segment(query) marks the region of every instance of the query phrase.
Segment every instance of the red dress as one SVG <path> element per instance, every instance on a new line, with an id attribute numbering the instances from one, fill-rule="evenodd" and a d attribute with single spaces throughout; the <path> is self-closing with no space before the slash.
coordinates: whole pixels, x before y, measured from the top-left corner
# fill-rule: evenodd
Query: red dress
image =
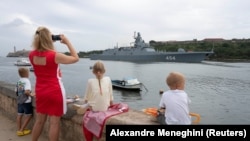
<path id="1" fill-rule="evenodd" d="M 36 112 L 39 113 L 57 116 L 61 116 L 66 113 L 67 109 L 66 103 L 66 99 L 65 90 L 63 84 L 61 80 L 61 73 L 60 69 L 59 64 L 55 63 L 55 58 L 56 52 L 54 51 L 38 51 L 34 50 L 30 52 L 29 57 L 31 63 L 34 69 L 34 73 L 36 77 L 35 92 Z M 34 56 L 41 57 L 45 57 L 46 59 L 46 64 L 44 65 L 38 65 L 34 64 L 33 60 Z"/>

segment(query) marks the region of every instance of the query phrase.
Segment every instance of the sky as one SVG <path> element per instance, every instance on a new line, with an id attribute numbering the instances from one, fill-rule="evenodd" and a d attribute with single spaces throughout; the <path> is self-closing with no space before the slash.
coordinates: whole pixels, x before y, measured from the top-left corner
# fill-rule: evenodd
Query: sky
<path id="1" fill-rule="evenodd" d="M 134 33 L 140 33 L 144 41 L 148 42 L 152 40 L 157 41 L 170 41 L 174 40 L 178 41 L 191 40 L 195 39 L 200 40 L 207 38 L 216 38 L 231 39 L 235 38 L 242 39 L 246 39 L 250 38 L 250 0 L 211 0 L 207 1 L 201 0 L 42 0 L 6 0 L 1 2 L 0 9 L 0 56 L 6 57 L 8 53 L 14 51 L 14 47 L 18 50 L 32 50 L 31 44 L 36 30 L 39 26 L 45 26 L 54 34 L 63 34 L 67 36 L 77 51 L 85 52 L 95 50 L 102 50 L 119 46 L 130 46 L 134 39 Z M 59 42 L 54 43 L 58 52 L 68 52 L 67 47 Z"/>

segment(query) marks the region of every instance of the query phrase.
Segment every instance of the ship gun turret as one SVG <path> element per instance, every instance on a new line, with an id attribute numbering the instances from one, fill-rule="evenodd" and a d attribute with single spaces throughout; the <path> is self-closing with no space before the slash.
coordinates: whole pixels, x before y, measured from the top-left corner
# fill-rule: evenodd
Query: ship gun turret
<path id="1" fill-rule="evenodd" d="M 134 46 L 134 47 L 141 48 L 146 47 L 150 47 L 149 44 L 145 43 L 140 34 L 140 32 L 138 32 L 136 37 L 135 33 L 136 34 L 135 32 L 134 37 L 135 41 Z"/>

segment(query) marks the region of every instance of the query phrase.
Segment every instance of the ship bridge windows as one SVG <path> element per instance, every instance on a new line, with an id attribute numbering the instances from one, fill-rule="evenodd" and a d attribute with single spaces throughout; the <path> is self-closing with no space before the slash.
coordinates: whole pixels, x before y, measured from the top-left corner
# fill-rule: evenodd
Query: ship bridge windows
<path id="1" fill-rule="evenodd" d="M 179 47 L 178 52 L 186 52 L 185 49 L 181 48 L 180 49 Z"/>
<path id="2" fill-rule="evenodd" d="M 144 49 L 148 52 L 154 52 L 156 51 L 152 48 L 146 48 Z"/>

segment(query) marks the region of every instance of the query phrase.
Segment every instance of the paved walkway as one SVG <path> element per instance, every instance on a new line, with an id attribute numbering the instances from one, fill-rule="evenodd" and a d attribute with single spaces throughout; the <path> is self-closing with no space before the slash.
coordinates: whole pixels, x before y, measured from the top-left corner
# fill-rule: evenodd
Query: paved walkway
<path id="1" fill-rule="evenodd" d="M 16 133 L 16 122 L 14 121 L 9 119 L 0 112 L 0 140 L 3 141 L 31 141 L 31 134 L 23 136 L 17 136 Z M 48 141 L 45 137 L 41 136 L 40 135 L 39 141 Z"/>

